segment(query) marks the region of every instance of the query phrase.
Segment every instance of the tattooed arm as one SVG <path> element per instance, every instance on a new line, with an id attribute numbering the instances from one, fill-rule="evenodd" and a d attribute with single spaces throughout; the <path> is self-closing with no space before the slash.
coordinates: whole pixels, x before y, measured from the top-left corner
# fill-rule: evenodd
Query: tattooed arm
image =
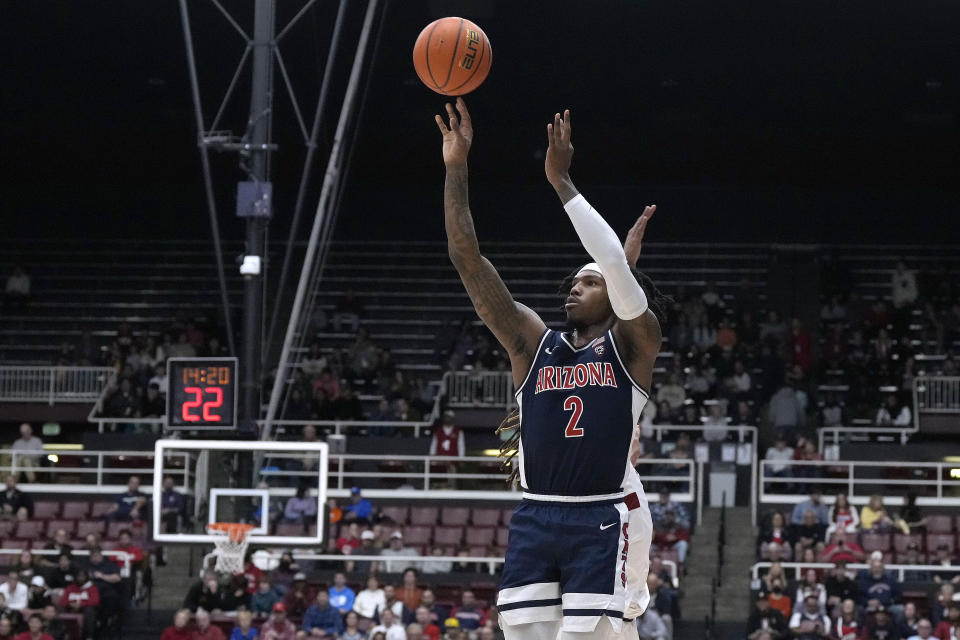
<path id="1" fill-rule="evenodd" d="M 446 168 L 444 195 L 445 225 L 448 242 L 448 253 L 481 320 L 491 330 L 510 356 L 515 382 L 520 385 L 535 356 L 535 350 L 546 327 L 537 314 L 527 307 L 515 301 L 494 267 L 480 252 L 468 200 L 468 179 L 467 158 L 473 135 L 472 123 L 464 101 L 458 97 L 456 110 L 450 105 L 446 105 L 449 127 L 439 115 L 435 118 L 443 137 L 443 155 Z M 457 115 L 458 110 L 463 121 Z"/>

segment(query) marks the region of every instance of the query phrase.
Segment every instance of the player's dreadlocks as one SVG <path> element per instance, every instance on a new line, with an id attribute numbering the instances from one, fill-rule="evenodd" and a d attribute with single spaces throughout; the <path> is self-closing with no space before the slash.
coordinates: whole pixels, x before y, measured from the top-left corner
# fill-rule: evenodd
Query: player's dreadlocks
<path id="1" fill-rule="evenodd" d="M 507 481 L 511 486 L 519 482 L 519 467 L 514 461 L 519 452 L 520 432 L 519 411 L 515 408 L 505 417 L 496 430 L 496 434 L 513 431 L 507 440 L 503 442 L 499 453 L 504 469 L 508 471 Z M 672 298 L 663 294 L 649 277 L 632 266 L 631 270 L 647 297 L 650 310 L 655 314 L 662 328 L 666 323 L 668 306 L 672 303 Z M 558 292 L 562 305 L 568 296 L 578 270 L 574 271 L 561 282 Z"/>
<path id="2" fill-rule="evenodd" d="M 646 295 L 649 307 L 656 317 L 663 328 L 666 324 L 668 308 L 672 302 L 672 298 L 660 292 L 656 285 L 646 274 L 631 266 L 630 269 Z M 580 269 L 579 267 L 563 279 L 557 292 L 559 297 L 562 309 L 571 289 L 575 278 Z"/>

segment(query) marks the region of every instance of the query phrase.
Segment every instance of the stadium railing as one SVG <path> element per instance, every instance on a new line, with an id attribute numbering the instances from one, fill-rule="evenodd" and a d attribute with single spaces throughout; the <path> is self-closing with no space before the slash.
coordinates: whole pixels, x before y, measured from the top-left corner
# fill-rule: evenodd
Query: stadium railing
<path id="1" fill-rule="evenodd" d="M 71 448 L 47 448 L 35 453 L 26 453 L 9 449 L 0 449 L 0 474 L 34 473 L 37 481 L 17 484 L 25 492 L 38 493 L 83 494 L 87 493 L 106 494 L 125 492 L 129 476 L 136 475 L 141 479 L 142 491 L 148 494 L 151 490 L 154 451 L 128 451 L 122 450 L 100 451 Z M 188 492 L 192 489 L 194 477 L 189 452 L 168 454 L 169 461 L 163 474 L 173 476 L 179 488 Z M 71 480 L 80 479 L 80 482 L 54 482 L 57 475 L 71 476 Z M 36 460 L 36 464 L 24 464 L 24 458 Z"/>
<path id="2" fill-rule="evenodd" d="M 914 430 L 919 430 L 921 414 L 960 414 L 960 376 L 917 376 L 913 382 L 913 416 Z"/>
<path id="3" fill-rule="evenodd" d="M 385 562 L 395 563 L 404 567 L 412 566 L 417 567 L 430 562 L 466 562 L 489 565 L 489 572 L 492 576 L 495 572 L 495 565 L 503 564 L 505 559 L 501 556 L 489 557 L 481 556 L 400 556 L 358 555 L 357 554 L 343 555 L 300 553 L 295 551 L 292 555 L 294 560 L 333 562 L 360 561 Z M 253 553 L 254 560 L 262 559 L 272 564 L 277 562 L 281 559 L 282 553 L 278 551 L 260 550 Z M 663 566 L 668 569 L 674 587 L 679 585 L 679 577 L 677 563 L 671 560 L 661 560 Z M 215 556 L 212 551 L 204 557 L 201 567 L 208 567 L 210 559 Z"/>
<path id="4" fill-rule="evenodd" d="M 896 572 L 898 581 L 903 582 L 905 571 L 924 571 L 933 572 L 938 571 L 942 572 L 955 571 L 960 574 L 960 566 L 948 565 L 922 565 L 900 564 L 884 564 L 886 570 Z M 780 562 L 779 564 L 786 570 L 794 570 L 796 580 L 800 580 L 804 571 L 808 569 L 832 569 L 836 567 L 835 563 L 816 562 L 812 563 L 792 562 Z M 773 563 L 765 561 L 755 563 L 751 568 L 751 580 L 758 580 L 760 576 L 760 570 L 771 567 Z M 852 570 L 869 569 L 871 565 L 863 563 L 851 563 L 846 565 L 847 569 Z"/>
<path id="5" fill-rule="evenodd" d="M 0 402 L 46 403 L 52 406 L 57 403 L 84 403 L 97 401 L 115 371 L 110 367 L 23 366 L 0 366 Z"/>
<path id="6" fill-rule="evenodd" d="M 776 504 L 797 503 L 807 500 L 809 487 L 818 486 L 823 492 L 825 502 L 832 504 L 833 500 L 831 493 L 845 492 L 852 504 L 865 505 L 873 494 L 885 495 L 885 503 L 891 505 L 903 505 L 903 495 L 891 495 L 890 488 L 896 488 L 896 493 L 914 492 L 918 494 L 917 504 L 929 506 L 960 506 L 960 496 L 954 495 L 956 489 L 947 489 L 960 487 L 960 479 L 955 479 L 951 472 L 958 466 L 954 463 L 939 462 L 877 461 L 795 461 L 788 463 L 792 476 L 767 476 L 767 468 L 788 464 L 781 461 L 761 460 L 760 502 Z M 774 491 L 774 487 L 782 488 L 789 485 L 806 485 L 807 489 L 793 492 Z M 807 469 L 819 471 L 819 476 L 800 475 L 797 471 Z"/>
<path id="7" fill-rule="evenodd" d="M 859 426 L 825 427 L 818 428 L 818 451 L 823 452 L 825 446 L 840 444 L 849 440 L 865 438 L 869 440 L 887 438 L 899 440 L 900 444 L 906 444 L 912 435 L 917 433 L 916 421 L 913 427 L 893 427 Z"/>
<path id="8" fill-rule="evenodd" d="M 509 410 L 516 406 L 513 376 L 511 372 L 481 372 L 463 371 L 451 372 L 444 373 L 441 388 L 447 399 L 447 406 L 455 408 L 490 407 L 503 408 Z"/>

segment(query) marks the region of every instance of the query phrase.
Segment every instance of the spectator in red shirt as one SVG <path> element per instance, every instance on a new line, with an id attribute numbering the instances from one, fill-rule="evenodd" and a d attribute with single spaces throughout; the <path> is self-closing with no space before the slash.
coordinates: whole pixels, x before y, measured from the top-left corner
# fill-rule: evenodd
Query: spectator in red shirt
<path id="1" fill-rule="evenodd" d="M 175 613 L 173 625 L 167 627 L 162 633 L 161 640 L 191 640 L 192 633 L 188 626 L 190 621 L 191 613 L 189 609 L 181 609 Z"/>
<path id="2" fill-rule="evenodd" d="M 355 549 L 359 548 L 362 544 L 360 537 L 359 523 L 353 522 L 348 525 L 346 532 L 337 539 L 336 545 L 341 553 L 348 554 Z"/>
<path id="3" fill-rule="evenodd" d="M 664 516 L 660 524 L 654 530 L 653 545 L 661 549 L 672 549 L 677 551 L 679 563 L 684 564 L 690 538 L 689 532 L 675 521 L 675 515 L 673 509 L 667 508 L 664 513 Z"/>
<path id="4" fill-rule="evenodd" d="M 846 531 L 839 529 L 833 533 L 834 541 L 823 550 L 822 555 L 822 561 L 835 563 L 839 562 L 852 563 L 860 562 L 866 557 L 864 551 L 857 542 L 848 539 Z"/>
<path id="5" fill-rule="evenodd" d="M 133 543 L 132 538 L 132 532 L 128 529 L 122 529 L 119 533 L 118 545 L 113 550 L 125 552 L 133 556 L 132 560 L 133 564 L 139 567 L 143 560 L 144 555 L 142 549 Z"/>
<path id="6" fill-rule="evenodd" d="M 54 640 L 51 636 L 43 631 L 43 621 L 40 615 L 35 613 L 36 614 L 31 615 L 28 621 L 28 626 L 29 630 L 16 636 L 14 640 Z"/>
<path id="7" fill-rule="evenodd" d="M 203 609 L 199 609 L 195 615 L 196 628 L 192 633 L 191 640 L 226 640 L 222 630 L 216 625 L 211 625 L 211 618 L 209 613 Z"/>
<path id="8" fill-rule="evenodd" d="M 286 616 L 286 610 L 284 604 L 277 602 L 273 608 L 273 615 L 265 622 L 261 628 L 260 640 L 295 640 L 296 636 L 297 630 L 293 623 L 288 620 Z"/>
<path id="9" fill-rule="evenodd" d="M 960 603 L 953 601 L 948 605 L 947 618 L 941 621 L 935 629 L 934 636 L 940 640 L 953 640 L 960 636 Z"/>
<path id="10" fill-rule="evenodd" d="M 252 562 L 252 552 L 248 551 L 245 560 L 245 565 L 242 574 L 246 581 L 246 590 L 248 594 L 252 594 L 256 592 L 260 579 L 264 573 Z"/>
<path id="11" fill-rule="evenodd" d="M 76 580 L 64 589 L 60 607 L 74 613 L 80 613 L 83 617 L 83 632 L 85 638 L 92 638 L 96 627 L 96 621 L 97 609 L 100 604 L 100 597 L 99 590 L 89 578 L 87 570 L 81 569 L 77 571 Z"/>
<path id="12" fill-rule="evenodd" d="M 430 640 L 439 640 L 441 631 L 438 626 L 432 622 L 430 612 L 426 607 L 420 606 L 415 610 L 416 621 L 422 628 L 423 635 L 428 636 Z"/>

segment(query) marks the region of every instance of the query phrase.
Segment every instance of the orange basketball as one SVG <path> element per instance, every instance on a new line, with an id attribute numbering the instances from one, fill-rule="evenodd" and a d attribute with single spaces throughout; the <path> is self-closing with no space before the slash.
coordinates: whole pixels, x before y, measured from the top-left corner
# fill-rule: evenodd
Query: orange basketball
<path id="1" fill-rule="evenodd" d="M 416 72 L 423 83 L 437 93 L 452 96 L 464 95 L 476 89 L 487 78 L 492 62 L 492 51 L 489 40 L 479 26 L 469 20 L 457 17 L 444 17 L 431 23 L 418 35 L 413 52 L 413 60 Z"/>

